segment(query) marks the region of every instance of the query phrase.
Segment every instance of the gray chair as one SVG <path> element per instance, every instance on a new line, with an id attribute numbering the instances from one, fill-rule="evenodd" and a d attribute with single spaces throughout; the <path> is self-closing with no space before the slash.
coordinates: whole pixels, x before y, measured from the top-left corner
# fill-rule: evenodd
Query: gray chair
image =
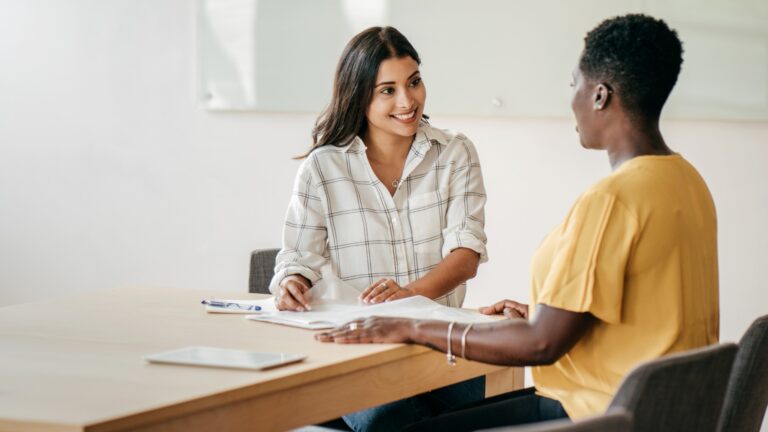
<path id="1" fill-rule="evenodd" d="M 716 430 L 737 346 L 733 343 L 711 346 L 664 357 L 642 364 L 633 370 L 626 376 L 610 404 L 609 409 L 622 408 L 632 414 L 633 424 L 631 431 L 636 432 L 692 431 L 703 432 L 712 432 Z"/>
<path id="2" fill-rule="evenodd" d="M 632 415 L 619 407 L 608 411 L 606 414 L 589 418 L 574 422 L 567 420 L 559 420 L 543 422 L 527 425 L 488 429 L 483 432 L 624 432 L 630 430 L 632 422 Z"/>
<path id="3" fill-rule="evenodd" d="M 717 431 L 726 432 L 759 432 L 768 404 L 768 314 L 755 320 L 741 339 L 725 395 L 725 399 Z"/>
<path id="4" fill-rule="evenodd" d="M 276 257 L 280 249 L 260 249 L 254 250 L 251 254 L 249 280 L 249 293 L 271 294 L 269 290 L 269 285 L 274 274 L 274 269 L 276 261 Z M 295 431 L 309 432 L 326 431 L 349 431 L 348 426 L 339 418 L 319 425 L 306 427 L 297 429 Z"/>
<path id="5" fill-rule="evenodd" d="M 250 293 L 270 294 L 269 285 L 274 273 L 275 262 L 279 249 L 256 249 L 251 254 L 250 265 L 249 288 Z"/>

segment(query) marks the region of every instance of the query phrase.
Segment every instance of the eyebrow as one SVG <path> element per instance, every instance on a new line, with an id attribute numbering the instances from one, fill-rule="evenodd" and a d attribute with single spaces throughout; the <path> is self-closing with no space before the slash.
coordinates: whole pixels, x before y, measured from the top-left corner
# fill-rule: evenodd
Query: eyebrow
<path id="1" fill-rule="evenodd" d="M 393 81 L 389 81 L 387 82 L 383 82 L 376 84 L 374 88 L 376 88 L 383 85 L 392 85 L 396 83 Z M 421 73 L 419 72 L 421 71 L 417 70 L 411 74 L 408 78 L 409 79 L 413 78 L 416 75 Z"/>

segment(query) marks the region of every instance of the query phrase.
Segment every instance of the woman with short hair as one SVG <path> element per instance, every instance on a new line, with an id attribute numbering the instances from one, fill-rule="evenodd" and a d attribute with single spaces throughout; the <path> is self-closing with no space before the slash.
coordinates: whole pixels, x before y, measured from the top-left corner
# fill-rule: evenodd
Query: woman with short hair
<path id="1" fill-rule="evenodd" d="M 316 336 L 320 341 L 342 343 L 401 342 L 422 344 L 475 361 L 504 365 L 531 366 L 535 388 L 483 401 L 415 425 L 413 429 L 446 430 L 470 430 L 564 418 L 578 419 L 603 412 L 626 374 L 639 363 L 669 354 L 717 343 L 719 330 L 717 236 L 715 207 L 707 185 L 693 166 L 667 145 L 659 129 L 660 112 L 678 77 L 682 62 L 682 45 L 675 32 L 661 20 L 636 14 L 607 19 L 586 35 L 584 49 L 574 73 L 572 106 L 582 147 L 606 151 L 613 172 L 589 188 L 577 200 L 563 222 L 545 238 L 533 258 L 531 300 L 535 307 L 529 314 L 529 306 L 506 299 L 480 311 L 489 314 L 505 314 L 510 320 L 474 325 L 389 318 L 370 318 Z"/>

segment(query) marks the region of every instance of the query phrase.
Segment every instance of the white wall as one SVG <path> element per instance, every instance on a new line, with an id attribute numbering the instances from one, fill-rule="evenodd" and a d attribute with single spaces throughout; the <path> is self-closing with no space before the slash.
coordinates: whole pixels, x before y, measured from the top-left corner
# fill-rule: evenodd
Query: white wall
<path id="1" fill-rule="evenodd" d="M 0 305 L 117 286 L 150 285 L 246 291 L 249 250 L 276 244 L 297 163 L 289 158 L 306 150 L 314 116 L 205 112 L 194 101 L 193 3 L 185 0 L 0 1 Z M 476 142 L 482 159 L 489 197 L 487 212 L 491 261 L 482 267 L 476 282 L 472 283 L 467 303 L 476 306 L 505 297 L 527 299 L 529 258 L 540 240 L 561 218 L 582 189 L 610 171 L 605 155 L 580 149 L 572 120 L 433 118 L 435 125 L 463 131 Z M 662 126 L 670 145 L 692 161 L 708 181 L 718 206 L 720 225 L 722 339 L 736 340 L 755 316 L 768 313 L 768 289 L 763 272 L 768 262 L 768 232 L 764 229 L 768 214 L 768 123 L 700 122 L 666 122 Z"/>

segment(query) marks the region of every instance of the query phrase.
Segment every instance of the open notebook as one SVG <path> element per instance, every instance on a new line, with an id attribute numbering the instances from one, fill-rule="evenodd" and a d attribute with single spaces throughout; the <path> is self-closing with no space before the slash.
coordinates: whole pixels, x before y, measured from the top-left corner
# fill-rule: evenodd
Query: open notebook
<path id="1" fill-rule="evenodd" d="M 305 312 L 277 311 L 272 297 L 263 300 L 249 301 L 248 304 L 260 306 L 261 310 L 248 313 L 247 319 L 316 330 L 332 328 L 356 319 L 378 316 L 454 321 L 462 323 L 477 322 L 491 322 L 497 319 L 470 310 L 448 307 L 422 296 L 414 296 L 390 302 L 371 305 L 362 303 L 358 300 L 359 292 L 338 278 L 326 277 L 317 283 L 311 290 L 312 296 L 310 302 L 313 310 Z M 229 303 L 238 300 L 224 300 Z"/>
<path id="2" fill-rule="evenodd" d="M 310 329 L 326 329 L 335 327 L 356 319 L 374 316 L 380 316 L 453 321 L 464 323 L 475 322 L 491 322 L 495 319 L 474 311 L 448 307 L 422 296 L 415 296 L 393 301 L 373 305 L 359 304 L 352 305 L 342 304 L 313 304 L 313 311 L 303 312 L 278 311 L 274 312 L 262 311 L 246 316 L 247 319 L 269 322 Z"/>

